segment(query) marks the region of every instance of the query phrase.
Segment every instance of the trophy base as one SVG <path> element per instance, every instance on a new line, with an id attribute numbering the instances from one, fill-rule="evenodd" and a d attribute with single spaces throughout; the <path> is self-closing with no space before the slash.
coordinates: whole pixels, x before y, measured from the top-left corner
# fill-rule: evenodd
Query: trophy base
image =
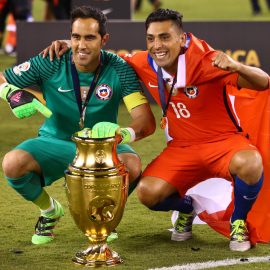
<path id="1" fill-rule="evenodd" d="M 117 253 L 109 248 L 107 244 L 96 244 L 98 245 L 93 245 L 91 246 L 87 249 L 83 251 L 78 252 L 72 260 L 75 264 L 77 264 L 88 267 L 95 267 L 112 266 L 123 263 L 123 261 Z"/>

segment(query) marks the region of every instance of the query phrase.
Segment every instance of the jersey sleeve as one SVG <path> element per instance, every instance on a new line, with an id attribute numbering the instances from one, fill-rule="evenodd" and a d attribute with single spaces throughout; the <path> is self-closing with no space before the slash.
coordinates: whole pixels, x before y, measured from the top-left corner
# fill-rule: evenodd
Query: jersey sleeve
<path id="1" fill-rule="evenodd" d="M 212 65 L 212 60 L 214 57 L 218 52 L 216 51 L 211 51 L 205 55 L 202 60 L 201 65 L 203 68 L 203 76 L 206 80 L 219 79 L 221 83 L 224 87 L 226 85 L 231 85 L 237 87 L 237 83 L 239 74 L 235 72 L 233 73 L 229 71 L 226 71 Z"/>
<path id="2" fill-rule="evenodd" d="M 135 55 L 137 56 L 137 53 L 129 54 L 131 53 L 119 53 L 118 56 L 119 56 L 126 61 L 129 65 L 133 67 L 136 63 L 134 63 Z"/>
<path id="3" fill-rule="evenodd" d="M 122 95 L 123 99 L 126 96 L 131 94 L 135 92 L 143 92 L 141 85 L 137 76 L 135 72 L 124 60 L 119 57 L 116 58 L 118 58 L 114 65 L 114 67 L 118 75 L 119 80 L 122 88 Z"/>
<path id="4" fill-rule="evenodd" d="M 23 63 L 13 67 L 9 68 L 4 71 L 4 75 L 8 83 L 12 84 L 20 88 L 24 88 L 33 85 L 40 85 L 44 81 L 50 78 L 53 74 L 59 70 L 62 61 L 56 59 L 51 62 L 49 56 L 43 59 L 41 55 L 34 57 Z"/>
<path id="5" fill-rule="evenodd" d="M 131 54 L 123 53 L 119 53 L 118 56 L 125 60 L 125 61 L 129 63 L 130 61 L 131 63 L 131 57 L 132 55 Z"/>

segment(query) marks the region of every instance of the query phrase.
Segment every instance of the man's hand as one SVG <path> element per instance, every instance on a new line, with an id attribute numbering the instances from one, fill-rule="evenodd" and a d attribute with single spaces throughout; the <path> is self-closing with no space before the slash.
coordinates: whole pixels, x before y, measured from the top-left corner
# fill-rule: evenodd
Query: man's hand
<path id="1" fill-rule="evenodd" d="M 44 59 L 49 53 L 50 59 L 50 61 L 54 61 L 53 60 L 55 56 L 56 56 L 59 60 L 61 56 L 71 47 L 70 42 L 69 40 L 55 40 L 57 41 L 53 41 L 50 46 L 49 46 L 42 51 L 40 52 L 40 56 L 41 54 Z"/>
<path id="2" fill-rule="evenodd" d="M 122 144 L 131 142 L 135 140 L 135 132 L 130 128 L 119 128 L 121 127 L 117 124 L 109 122 L 100 122 L 96 124 L 95 124 L 92 129 L 91 136 L 93 138 L 102 138 L 113 137 L 117 134 L 121 135 L 122 139 L 120 143 Z M 133 131 L 133 137 L 131 133 L 131 132 Z"/>
<path id="3" fill-rule="evenodd" d="M 76 135 L 82 138 L 91 138 L 91 129 L 89 128 L 84 128 L 83 130 L 79 131 L 78 131 Z"/>
<path id="4" fill-rule="evenodd" d="M 234 60 L 229 56 L 223 52 L 219 52 L 212 60 L 213 67 L 214 66 L 215 66 L 219 68 L 227 71 L 236 72 L 239 70 L 240 63 Z"/>
<path id="5" fill-rule="evenodd" d="M 94 138 L 102 138 L 113 137 L 117 134 L 120 134 L 120 126 L 117 124 L 109 122 L 100 122 L 96 124 L 95 124 L 92 129 L 92 133 L 91 137 Z"/>
<path id="6" fill-rule="evenodd" d="M 52 114 L 52 112 L 44 105 L 31 93 L 24 90 L 20 89 L 13 85 L 6 83 L 5 83 L 0 86 L 0 97 L 9 103 L 10 106 L 15 116 L 19 118 L 24 118 L 29 117 L 33 115 L 38 111 L 46 117 L 49 118 Z"/>

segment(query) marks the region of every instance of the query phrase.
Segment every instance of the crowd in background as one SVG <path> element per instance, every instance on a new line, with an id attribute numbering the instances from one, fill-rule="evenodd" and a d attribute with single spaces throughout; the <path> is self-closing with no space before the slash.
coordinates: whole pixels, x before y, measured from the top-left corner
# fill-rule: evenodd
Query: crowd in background
<path id="1" fill-rule="evenodd" d="M 4 53 L 12 56 L 16 56 L 16 20 L 24 21 L 33 22 L 32 9 L 33 0 L 0 0 L 0 54 Z M 71 0 L 45 0 L 44 16 L 44 20 L 47 21 L 56 19 L 57 20 L 67 20 L 70 18 Z"/>
<path id="2" fill-rule="evenodd" d="M 13 54 L 16 49 L 16 27 L 15 20 L 29 21 L 33 21 L 32 12 L 32 0 L 0 0 L 0 49 L 3 45 L 5 29 L 8 33 L 6 40 L 4 49 L 7 54 Z"/>
<path id="3" fill-rule="evenodd" d="M 12 56 L 16 56 L 16 20 L 27 21 L 33 21 L 32 8 L 33 0 L 0 0 L 0 54 L 4 53 Z M 57 20 L 66 20 L 70 19 L 71 0 L 44 0 L 45 7 L 44 10 L 44 21 Z M 134 11 L 139 11 L 141 8 L 142 0 L 131 0 L 132 7 Z M 149 0 L 149 1 L 155 10 L 161 6 L 160 0 Z"/>
<path id="4" fill-rule="evenodd" d="M 132 8 L 135 12 L 140 11 L 142 3 L 142 0 L 132 0 Z M 152 5 L 154 10 L 157 10 L 162 4 L 160 0 L 148 0 L 151 5 Z"/>
<path id="5" fill-rule="evenodd" d="M 12 56 L 16 56 L 16 20 L 26 21 L 30 22 L 33 21 L 32 10 L 32 5 L 34 0 L 0 0 L 0 54 L 4 53 Z M 70 19 L 71 0 L 43 0 L 45 5 L 44 9 L 44 13 L 43 17 L 44 21 L 57 20 L 66 20 Z M 261 2 L 258 0 L 250 0 L 252 10 L 252 14 L 256 16 L 262 14 Z M 143 0 L 131 0 L 131 6 L 134 12 L 139 12 L 141 9 Z M 155 10 L 162 6 L 161 0 L 147 0 L 152 6 L 153 10 Z M 266 4 L 270 12 L 270 0 L 266 0 Z"/>
<path id="6" fill-rule="evenodd" d="M 261 9 L 260 1 L 258 0 L 250 0 L 251 2 L 252 9 L 253 13 L 253 15 L 258 15 L 262 14 L 262 7 Z M 269 12 L 270 10 L 270 0 L 266 0 L 266 2 Z"/>

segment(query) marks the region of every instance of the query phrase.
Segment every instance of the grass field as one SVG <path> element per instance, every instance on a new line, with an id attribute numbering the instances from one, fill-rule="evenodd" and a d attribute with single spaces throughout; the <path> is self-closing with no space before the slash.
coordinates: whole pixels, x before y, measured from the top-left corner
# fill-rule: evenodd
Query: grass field
<path id="1" fill-rule="evenodd" d="M 186 242 L 178 243 L 170 241 L 170 233 L 166 230 L 171 227 L 170 218 L 170 213 L 163 213 L 151 212 L 139 203 L 134 193 L 128 200 L 124 216 L 118 228 L 120 239 L 110 245 L 123 256 L 125 263 L 115 269 L 145 269 L 212 260 L 221 260 L 227 258 L 239 258 L 253 256 L 267 256 L 269 252 L 268 245 L 260 245 L 244 254 L 235 253 L 228 250 L 228 240 L 216 233 L 205 225 L 194 225 L 194 238 Z M 79 269 L 73 265 L 70 260 L 76 251 L 87 246 L 88 241 L 76 227 L 69 213 L 62 179 L 46 190 L 62 203 L 65 209 L 66 213 L 56 230 L 57 236 L 56 240 L 49 245 L 41 246 L 35 246 L 31 244 L 30 240 L 38 214 L 36 207 L 20 198 L 5 182 L 1 171 L 0 173 L 1 182 L 0 187 L 0 211 L 1 215 L 0 224 L 0 237 L 1 241 L 0 252 L 0 269 L 4 270 L 61 269 Z M 43 121 L 42 117 L 38 115 L 29 119 L 19 120 L 13 117 L 7 105 L 2 100 L 0 104 L 1 110 L 0 160 L 4 154 L 19 142 L 27 138 L 35 136 L 37 129 Z M 144 140 L 133 145 L 142 158 L 144 166 L 160 151 L 164 144 L 164 140 L 161 130 L 157 130 L 156 134 Z M 252 264 L 253 268 L 249 268 L 248 263 L 243 265 L 231 267 L 230 269 L 269 269 L 269 263 Z M 127 122 L 126 111 L 121 106 L 120 115 L 120 121 L 124 126 Z M 153 105 L 153 109 L 159 120 L 159 109 Z"/>
<path id="2" fill-rule="evenodd" d="M 110 245 L 124 258 L 124 264 L 116 267 L 115 269 L 142 270 L 213 260 L 223 260 L 227 258 L 244 258 L 256 256 L 269 256 L 269 245 L 260 245 L 243 254 L 229 251 L 228 246 L 228 240 L 215 232 L 205 225 L 194 225 L 194 238 L 186 242 L 171 242 L 170 233 L 167 229 L 171 227 L 170 218 L 170 213 L 159 213 L 150 211 L 141 205 L 138 201 L 136 194 L 132 194 L 128 200 L 123 218 L 118 228 L 119 239 Z M 84 235 L 77 229 L 69 213 L 62 179 L 47 189 L 51 195 L 61 202 L 65 209 L 66 213 L 56 230 L 57 237 L 55 241 L 46 246 L 33 246 L 30 241 L 39 212 L 36 207 L 20 198 L 7 184 L 0 168 L 0 237 L 1 241 L 0 250 L 0 270 L 71 270 L 79 268 L 72 264 L 71 259 L 76 251 L 87 247 L 88 241 Z M 255 18 L 251 16 L 251 10 L 248 0 L 163 0 L 165 7 L 177 9 L 185 14 L 185 20 L 213 20 L 217 19 L 226 20 L 269 20 L 269 15 L 263 0 L 264 15 Z M 0 100 L 0 163 L 6 152 L 25 139 L 35 136 L 43 118 L 39 115 L 21 121 L 13 117 L 7 104 Z M 165 144 L 164 137 L 159 127 L 155 134 L 133 145 L 136 151 L 140 154 L 144 167 L 159 153 Z M 231 269 L 270 269 L 270 263 L 259 263 L 249 264 L 245 262 L 238 265 L 225 267 Z M 43 0 L 34 0 L 34 17 L 40 21 L 43 15 Z M 15 63 L 15 59 L 0 54 L 0 71 Z M 134 16 L 135 19 L 143 19 L 151 10 L 147 0 L 144 0 L 142 11 Z M 125 126 L 128 122 L 125 109 L 120 107 L 120 124 Z M 158 122 L 160 118 L 160 109 L 153 105 L 152 107 Z M 224 266 L 211 269 L 224 269 Z"/>

